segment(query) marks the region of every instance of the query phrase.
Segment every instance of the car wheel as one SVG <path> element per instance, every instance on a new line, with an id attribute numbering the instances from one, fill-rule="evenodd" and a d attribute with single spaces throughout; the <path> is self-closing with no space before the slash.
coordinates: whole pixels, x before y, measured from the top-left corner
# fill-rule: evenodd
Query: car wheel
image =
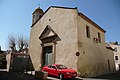
<path id="1" fill-rule="evenodd" d="M 60 80 L 63 80 L 64 78 L 63 74 L 60 74 L 59 76 Z"/>

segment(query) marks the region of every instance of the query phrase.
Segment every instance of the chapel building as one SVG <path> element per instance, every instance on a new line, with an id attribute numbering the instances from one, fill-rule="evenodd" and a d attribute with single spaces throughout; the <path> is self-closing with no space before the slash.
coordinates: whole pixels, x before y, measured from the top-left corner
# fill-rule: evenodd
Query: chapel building
<path id="1" fill-rule="evenodd" d="M 77 8 L 70 8 L 66 7 L 50 6 L 44 13 L 42 9 L 38 8 L 33 12 L 33 19 L 31 28 L 30 39 L 30 46 L 29 51 L 33 65 L 36 71 L 39 70 L 41 70 L 42 67 L 49 64 L 54 64 L 54 63 L 58 64 L 62 64 L 70 68 L 74 69 L 79 73 L 84 76 L 94 76 L 103 74 L 111 72 L 113 72 L 115 68 L 114 63 L 114 55 L 112 51 L 107 49 L 106 47 L 105 40 L 105 33 L 106 31 L 86 16 L 83 13 L 79 12 Z"/>

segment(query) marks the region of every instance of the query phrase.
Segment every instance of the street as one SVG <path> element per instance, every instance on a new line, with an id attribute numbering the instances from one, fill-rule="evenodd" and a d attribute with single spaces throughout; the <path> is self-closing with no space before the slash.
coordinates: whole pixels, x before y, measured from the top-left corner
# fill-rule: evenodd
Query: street
<path id="1" fill-rule="evenodd" d="M 36 78 L 33 76 L 32 75 L 24 74 L 16 72 L 12 72 L 0 71 L 0 80 L 41 80 L 37 78 Z M 71 80 L 120 80 L 120 72 L 116 72 L 116 73 L 109 74 L 95 77 L 91 78 L 75 78 Z M 60 80 L 58 78 L 48 77 L 47 80 Z"/>

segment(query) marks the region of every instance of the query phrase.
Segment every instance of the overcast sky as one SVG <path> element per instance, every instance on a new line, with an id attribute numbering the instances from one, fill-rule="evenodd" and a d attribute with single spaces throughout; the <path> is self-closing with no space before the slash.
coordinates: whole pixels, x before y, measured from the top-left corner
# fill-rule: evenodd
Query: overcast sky
<path id="1" fill-rule="evenodd" d="M 84 13 L 84 14 L 100 26 L 105 30 L 106 30 L 106 42 L 110 42 L 116 41 L 120 42 L 120 0 L 0 0 L 0 45 L 2 48 L 2 50 L 7 50 L 8 48 L 8 36 L 12 34 L 12 35 L 16 36 L 21 35 L 27 36 L 29 39 L 30 33 L 30 32 L 32 21 L 32 14 L 34 10 L 38 7 L 38 4 L 40 4 L 40 8 L 42 8 L 44 12 L 48 7 L 53 6 L 71 7 L 72 8 L 77 7 L 79 11 L 80 12 Z"/>

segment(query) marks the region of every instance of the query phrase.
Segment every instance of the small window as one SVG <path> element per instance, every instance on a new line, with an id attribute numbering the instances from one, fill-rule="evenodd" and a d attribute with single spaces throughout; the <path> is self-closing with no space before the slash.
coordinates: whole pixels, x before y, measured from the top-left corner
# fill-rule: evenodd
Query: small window
<path id="1" fill-rule="evenodd" d="M 115 56 L 115 60 L 118 60 L 118 56 Z"/>
<path id="2" fill-rule="evenodd" d="M 98 39 L 101 44 L 101 36 L 99 32 L 98 33 Z"/>
<path id="3" fill-rule="evenodd" d="M 41 16 L 43 15 L 39 15 L 39 18 L 43 17 Z"/>
<path id="4" fill-rule="evenodd" d="M 35 21 L 35 15 L 33 13 L 33 18 L 32 23 L 36 22 Z"/>
<path id="5" fill-rule="evenodd" d="M 120 64 L 118 64 L 119 66 L 119 71 L 120 69 Z"/>
<path id="6" fill-rule="evenodd" d="M 90 38 L 90 30 L 89 26 L 86 26 L 86 34 L 87 38 Z"/>
<path id="7" fill-rule="evenodd" d="M 117 47 L 116 48 L 115 46 L 114 51 L 117 52 Z"/>

